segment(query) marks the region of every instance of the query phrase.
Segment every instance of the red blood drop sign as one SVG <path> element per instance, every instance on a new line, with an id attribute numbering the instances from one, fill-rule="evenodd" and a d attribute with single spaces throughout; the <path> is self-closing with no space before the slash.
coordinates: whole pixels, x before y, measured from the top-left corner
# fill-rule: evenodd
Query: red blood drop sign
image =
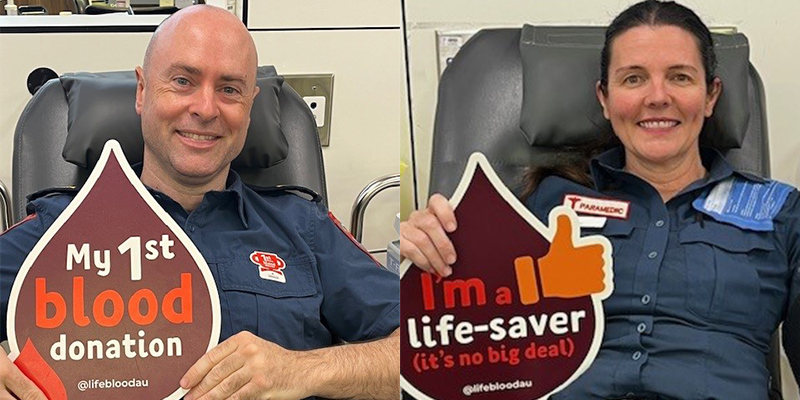
<path id="1" fill-rule="evenodd" d="M 187 393 L 179 385 L 180 379 L 195 362 L 218 342 L 220 330 L 220 309 L 218 296 L 212 275 L 200 253 L 183 231 L 158 204 L 129 167 L 117 142 L 111 141 L 106 144 L 100 160 L 81 190 L 43 236 L 23 263 L 12 288 L 7 322 L 11 357 L 17 366 L 41 388 L 51 400 L 109 398 L 175 399 Z"/>
<path id="2" fill-rule="evenodd" d="M 459 227 L 450 236 L 458 255 L 451 277 L 441 278 L 421 271 L 406 260 L 401 266 L 401 327 L 401 387 L 419 400 L 449 400 L 475 398 L 514 400 L 543 399 L 565 387 L 587 369 L 597 355 L 603 336 L 604 320 L 602 303 L 613 291 L 611 245 L 606 238 L 598 236 L 580 237 L 578 217 L 570 208 L 559 206 L 551 211 L 548 226 L 537 220 L 500 181 L 483 155 L 475 154 L 470 159 L 452 201 Z"/>

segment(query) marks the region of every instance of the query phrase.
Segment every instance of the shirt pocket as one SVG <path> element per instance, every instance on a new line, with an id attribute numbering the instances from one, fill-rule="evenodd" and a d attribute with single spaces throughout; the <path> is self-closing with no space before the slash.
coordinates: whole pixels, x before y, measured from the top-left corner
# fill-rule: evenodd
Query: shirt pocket
<path id="1" fill-rule="evenodd" d="M 749 256 L 757 252 L 776 250 L 774 244 L 765 233 L 742 230 L 734 226 L 706 220 L 703 227 L 698 223 L 687 226 L 679 235 L 680 244 L 685 248 L 687 283 L 686 307 L 690 312 L 707 321 L 753 327 L 760 323 L 763 307 L 760 278 L 756 266 L 749 262 Z"/>
<path id="2" fill-rule="evenodd" d="M 260 277 L 258 266 L 248 260 L 237 260 L 220 264 L 220 288 L 227 310 L 223 310 L 223 316 L 229 316 L 231 335 L 246 330 L 254 333 L 262 338 L 279 344 L 287 348 L 298 349 L 305 347 L 305 339 L 309 332 L 305 332 L 308 320 L 319 315 L 318 293 L 313 274 L 313 264 L 307 256 L 284 259 L 286 266 L 282 271 L 285 277 L 285 282 L 274 281 Z"/>

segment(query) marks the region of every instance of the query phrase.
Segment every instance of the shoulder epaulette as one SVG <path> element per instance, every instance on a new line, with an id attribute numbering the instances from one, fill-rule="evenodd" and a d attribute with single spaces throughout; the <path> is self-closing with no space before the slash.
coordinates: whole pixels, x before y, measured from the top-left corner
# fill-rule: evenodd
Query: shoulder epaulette
<path id="1" fill-rule="evenodd" d="M 265 187 L 257 186 L 248 184 L 247 186 L 259 193 L 288 192 L 310 201 L 317 202 L 322 201 L 322 196 L 312 189 L 306 187 L 294 185 L 280 185 Z"/>
<path id="2" fill-rule="evenodd" d="M 771 179 L 763 177 L 755 173 L 742 171 L 736 171 L 735 173 L 748 180 L 759 183 L 767 183 L 771 181 Z"/>
<path id="3" fill-rule="evenodd" d="M 58 186 L 54 187 L 48 188 L 38 191 L 26 196 L 26 200 L 29 202 L 33 201 L 39 198 L 47 197 L 52 195 L 65 194 L 78 194 L 79 188 L 75 186 Z"/>

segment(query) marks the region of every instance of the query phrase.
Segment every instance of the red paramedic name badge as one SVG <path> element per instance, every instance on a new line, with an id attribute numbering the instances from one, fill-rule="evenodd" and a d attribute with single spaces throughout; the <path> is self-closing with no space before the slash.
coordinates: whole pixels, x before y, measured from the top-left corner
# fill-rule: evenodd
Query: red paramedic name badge
<path id="1" fill-rule="evenodd" d="M 275 254 L 258 251 L 254 251 L 250 256 L 250 260 L 259 267 L 259 274 L 260 278 L 274 281 L 282 283 L 286 283 L 286 279 L 283 270 L 286 266 L 284 260 Z"/>
<path id="2" fill-rule="evenodd" d="M 484 156 L 478 153 L 471 156 L 458 187 L 450 200 L 458 221 L 458 229 L 449 235 L 459 256 L 448 278 L 436 278 L 405 261 L 401 265 L 401 388 L 415 398 L 421 400 L 494 399 L 515 400 L 544 399 L 567 386 L 587 370 L 598 354 L 604 333 L 603 301 L 613 292 L 612 244 L 603 236 L 581 236 L 578 217 L 572 209 L 560 205 L 550 211 L 548 227 L 537 219 L 499 179 Z"/>
<path id="3" fill-rule="evenodd" d="M 604 199 L 573 194 L 568 194 L 564 196 L 563 205 L 569 207 L 579 214 L 584 214 L 621 219 L 627 219 L 629 215 L 630 203 L 626 201 L 608 199 Z"/>
<path id="4" fill-rule="evenodd" d="M 43 391 L 49 400 L 116 399 L 179 399 L 189 391 L 180 387 L 180 379 L 196 361 L 218 343 L 220 332 L 220 303 L 213 276 L 201 254 L 186 234 L 152 197 L 130 167 L 117 141 L 108 141 L 98 162 L 83 187 L 37 243 L 22 264 L 11 289 L 6 322 L 10 348 L 9 359 Z"/>

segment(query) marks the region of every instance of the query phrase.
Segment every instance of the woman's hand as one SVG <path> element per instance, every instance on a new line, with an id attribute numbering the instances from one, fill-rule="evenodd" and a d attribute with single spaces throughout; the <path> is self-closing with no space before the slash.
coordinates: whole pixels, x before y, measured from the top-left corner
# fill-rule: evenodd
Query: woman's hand
<path id="1" fill-rule="evenodd" d="M 410 259 L 415 265 L 424 270 L 445 277 L 453 273 L 450 267 L 456 260 L 456 255 L 454 247 L 447 234 L 456 231 L 457 225 L 454 210 L 446 198 L 439 194 L 434 194 L 430 199 L 426 209 L 412 212 L 407 221 L 400 223 L 400 235 L 401 239 L 400 250 L 401 256 Z"/>

